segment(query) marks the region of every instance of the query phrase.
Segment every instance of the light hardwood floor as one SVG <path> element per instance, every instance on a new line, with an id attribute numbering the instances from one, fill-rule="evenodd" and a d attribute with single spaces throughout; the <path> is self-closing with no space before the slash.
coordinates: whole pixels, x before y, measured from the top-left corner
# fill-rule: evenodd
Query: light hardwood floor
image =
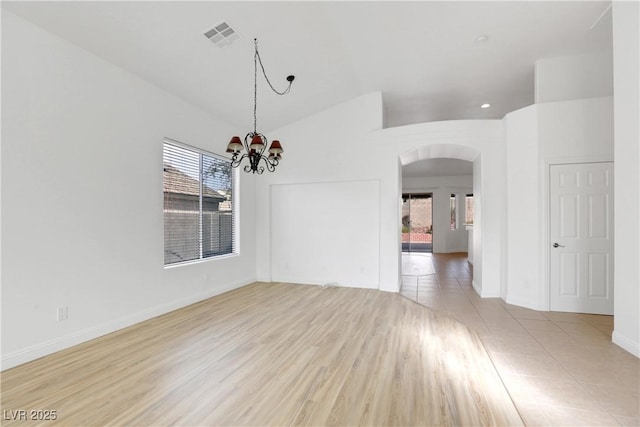
<path id="1" fill-rule="evenodd" d="M 403 286 L 400 293 L 437 312 L 458 319 L 478 333 L 526 424 L 532 426 L 640 426 L 640 360 L 611 342 L 614 317 L 573 313 L 541 312 L 510 305 L 499 299 L 481 299 L 471 287 L 472 271 L 465 254 L 403 254 Z"/>
<path id="2" fill-rule="evenodd" d="M 371 290 L 321 287 L 275 283 L 256 283 L 1 373 L 2 412 L 22 410 L 56 410 L 57 420 L 42 425 L 472 425 L 522 425 L 522 421 L 477 335 L 460 323 L 395 294 Z M 3 420 L 3 425 L 27 425 L 24 421 Z"/>

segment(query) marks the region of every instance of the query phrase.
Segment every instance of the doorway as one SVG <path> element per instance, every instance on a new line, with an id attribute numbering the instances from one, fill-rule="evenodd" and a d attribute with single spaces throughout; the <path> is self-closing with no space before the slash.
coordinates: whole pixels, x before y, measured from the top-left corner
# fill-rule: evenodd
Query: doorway
<path id="1" fill-rule="evenodd" d="M 411 252 L 432 253 L 433 249 L 433 193 L 404 193 L 402 196 L 402 252 Z"/>
<path id="2" fill-rule="evenodd" d="M 418 143 L 413 139 L 418 137 L 411 134 L 413 148 L 399 154 L 399 182 L 396 203 L 406 200 L 401 196 L 431 193 L 434 200 L 439 194 L 444 197 L 443 204 L 433 203 L 434 209 L 438 209 L 436 205 L 446 208 L 442 211 L 433 211 L 432 251 L 441 252 L 465 252 L 450 250 L 447 230 L 450 219 L 448 202 L 451 191 L 474 195 L 474 223 L 473 230 L 465 233 L 473 233 L 473 273 L 472 286 L 479 295 L 485 297 L 496 297 L 502 293 L 499 271 L 501 263 L 500 251 L 490 251 L 485 254 L 483 250 L 485 243 L 482 237 L 488 229 L 492 236 L 502 236 L 501 223 L 492 219 L 485 227 L 483 212 L 496 204 L 498 199 L 488 199 L 489 203 L 484 202 L 482 189 L 486 187 L 500 189 L 504 181 L 497 178 L 500 174 L 482 174 L 486 161 L 479 150 L 473 147 L 454 143 Z M 430 253 L 403 252 L 409 248 L 407 238 L 402 246 L 402 231 L 398 226 L 400 249 L 395 242 L 398 260 L 398 271 L 400 278 L 405 272 L 402 268 L 406 257 L 430 255 Z M 394 222 L 402 227 L 402 210 L 396 208 L 398 213 Z M 467 249 L 467 235 L 457 241 Z M 452 173 L 464 164 L 467 168 L 463 173 Z M 488 274 L 492 280 L 487 281 L 487 285 L 483 287 L 483 277 Z M 428 132 L 420 138 L 428 140 L 435 136 Z M 443 141 L 449 139 L 438 133 L 436 140 Z M 460 141 L 459 136 L 454 136 L 450 141 Z M 486 262 L 492 267 L 487 270 L 483 268 Z M 469 142 L 475 140 L 475 136 L 470 136 Z M 494 168 L 502 165 L 495 162 Z M 454 162 L 462 159 L 464 163 Z"/>
<path id="3" fill-rule="evenodd" d="M 549 232 L 550 310 L 561 311 L 613 315 L 613 305 L 613 163 L 609 162 L 595 163 L 563 164 L 550 165 L 549 186 L 549 205 L 550 227 Z"/>

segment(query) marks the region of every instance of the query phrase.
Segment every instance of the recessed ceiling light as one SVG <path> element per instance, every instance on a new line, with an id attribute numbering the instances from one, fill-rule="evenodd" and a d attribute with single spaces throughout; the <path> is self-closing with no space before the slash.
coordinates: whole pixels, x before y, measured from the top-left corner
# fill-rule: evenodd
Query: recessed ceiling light
<path id="1" fill-rule="evenodd" d="M 488 40 L 488 36 L 486 35 L 478 35 L 475 40 L 476 43 L 483 43 L 487 41 Z"/>
<path id="2" fill-rule="evenodd" d="M 480 108 L 485 109 L 490 107 L 491 105 L 487 103 L 485 103 L 481 105 Z"/>

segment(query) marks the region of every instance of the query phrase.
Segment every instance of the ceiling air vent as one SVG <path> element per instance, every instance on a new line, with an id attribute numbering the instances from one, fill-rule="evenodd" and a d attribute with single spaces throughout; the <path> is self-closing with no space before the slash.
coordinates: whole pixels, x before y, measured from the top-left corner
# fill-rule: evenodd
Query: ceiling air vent
<path id="1" fill-rule="evenodd" d="M 208 31 L 204 33 L 205 37 L 206 37 L 216 45 L 221 48 L 229 45 L 239 38 L 238 34 L 227 22 L 223 22 Z"/>

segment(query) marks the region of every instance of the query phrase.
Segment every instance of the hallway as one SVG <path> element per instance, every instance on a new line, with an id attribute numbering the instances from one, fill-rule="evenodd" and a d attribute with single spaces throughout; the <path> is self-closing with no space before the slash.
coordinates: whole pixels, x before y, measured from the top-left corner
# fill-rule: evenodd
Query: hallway
<path id="1" fill-rule="evenodd" d="M 540 312 L 511 305 L 498 298 L 481 299 L 472 288 L 473 269 L 466 259 L 466 253 L 450 254 L 402 254 L 403 274 L 400 294 L 434 310 L 445 313 L 462 322 L 478 333 L 511 396 L 527 425 L 559 425 L 640 426 L 640 360 L 612 343 L 613 316 L 552 312 Z"/>

